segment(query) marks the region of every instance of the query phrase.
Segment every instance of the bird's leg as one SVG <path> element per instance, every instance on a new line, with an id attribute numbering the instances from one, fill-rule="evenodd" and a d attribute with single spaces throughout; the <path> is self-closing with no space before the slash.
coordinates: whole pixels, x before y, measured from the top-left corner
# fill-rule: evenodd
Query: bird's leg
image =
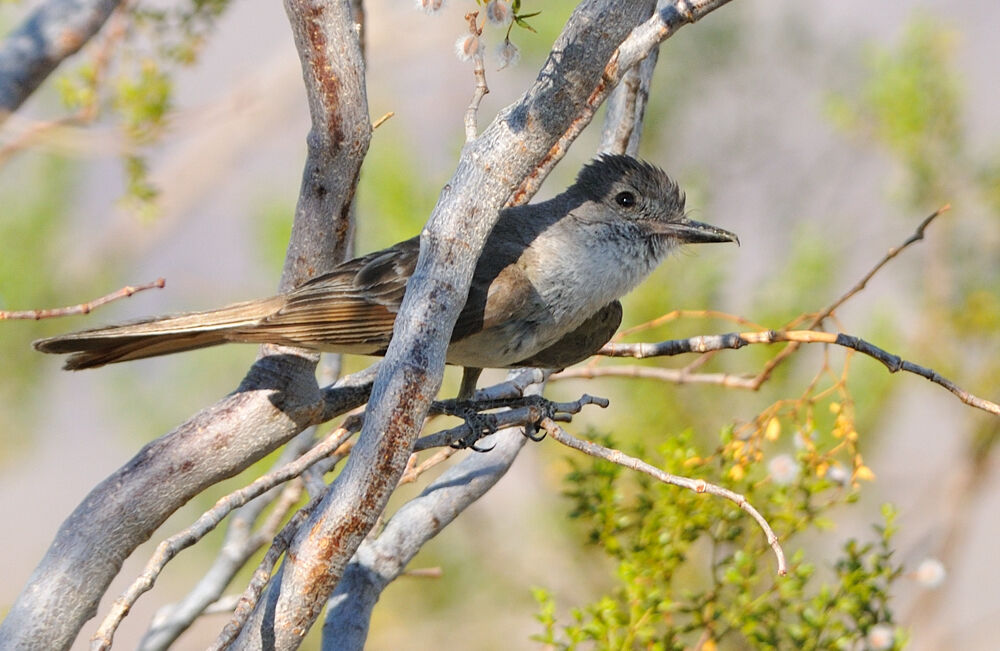
<path id="1" fill-rule="evenodd" d="M 477 383 L 483 369 L 475 367 L 464 367 L 459 391 L 456 400 L 459 401 L 467 401 L 471 400 L 475 392 Z"/>

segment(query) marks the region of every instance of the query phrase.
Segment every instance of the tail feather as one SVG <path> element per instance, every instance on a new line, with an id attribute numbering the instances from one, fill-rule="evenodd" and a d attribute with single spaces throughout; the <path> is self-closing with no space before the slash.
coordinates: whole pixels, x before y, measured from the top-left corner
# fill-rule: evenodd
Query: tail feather
<path id="1" fill-rule="evenodd" d="M 280 297 L 234 304 L 217 310 L 179 314 L 171 316 L 136 321 L 119 325 L 82 331 L 36 341 L 32 345 L 41 352 L 60 354 L 71 353 L 64 366 L 68 370 L 78 370 L 97 367 L 107 364 L 145 358 L 217 345 L 233 340 L 229 335 L 231 331 L 254 324 L 279 309 L 285 300 Z"/>

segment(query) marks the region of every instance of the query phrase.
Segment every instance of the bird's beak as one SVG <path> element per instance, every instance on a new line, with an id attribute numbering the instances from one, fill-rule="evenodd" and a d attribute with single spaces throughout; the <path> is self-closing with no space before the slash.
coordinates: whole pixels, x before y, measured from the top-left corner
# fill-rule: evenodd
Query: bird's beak
<path id="1" fill-rule="evenodd" d="M 664 222 L 659 222 L 659 230 L 662 235 L 673 237 L 681 244 L 694 243 L 711 243 L 734 242 L 739 246 L 739 239 L 737 235 L 731 232 L 708 224 L 682 218 L 676 221 Z"/>

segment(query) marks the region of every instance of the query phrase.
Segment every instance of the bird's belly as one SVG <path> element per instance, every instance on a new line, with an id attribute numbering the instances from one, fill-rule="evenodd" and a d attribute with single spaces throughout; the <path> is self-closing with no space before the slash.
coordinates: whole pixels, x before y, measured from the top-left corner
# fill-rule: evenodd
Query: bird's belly
<path id="1" fill-rule="evenodd" d="M 565 332 L 550 325 L 546 327 L 536 323 L 521 321 L 513 321 L 473 334 L 458 341 L 452 341 L 447 350 L 446 361 L 451 364 L 469 367 L 488 368 L 504 368 L 511 367 L 548 346 L 559 338 Z"/>

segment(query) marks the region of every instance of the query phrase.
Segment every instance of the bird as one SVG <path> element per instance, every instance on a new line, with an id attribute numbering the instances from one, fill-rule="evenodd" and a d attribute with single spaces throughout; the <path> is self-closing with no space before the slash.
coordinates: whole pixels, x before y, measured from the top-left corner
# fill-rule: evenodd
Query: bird
<path id="1" fill-rule="evenodd" d="M 486 241 L 474 271 L 467 299 L 458 317 L 446 352 L 446 362 L 464 367 L 474 383 L 480 369 L 530 367 L 561 369 L 590 357 L 612 337 L 623 319 L 620 298 L 644 280 L 671 251 L 685 244 L 739 242 L 735 233 L 687 218 L 684 192 L 660 167 L 625 155 L 603 154 L 583 167 L 570 187 L 550 200 L 503 209 Z M 80 370 L 234 342 L 281 344 L 315 351 L 383 355 L 392 336 L 394 323 L 419 254 L 419 236 L 345 262 L 287 292 L 270 297 L 232 304 L 218 309 L 154 317 L 37 340 L 32 346 L 43 353 L 68 354 L 64 369 Z"/>

